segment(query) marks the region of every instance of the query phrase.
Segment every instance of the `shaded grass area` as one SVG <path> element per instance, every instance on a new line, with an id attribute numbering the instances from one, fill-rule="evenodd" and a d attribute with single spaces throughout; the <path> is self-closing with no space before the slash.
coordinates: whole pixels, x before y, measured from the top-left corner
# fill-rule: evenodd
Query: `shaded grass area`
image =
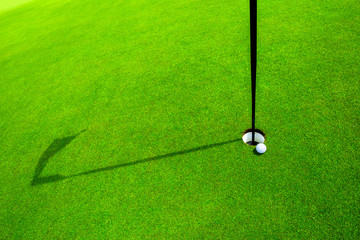
<path id="1" fill-rule="evenodd" d="M 171 153 L 166 154 L 135 161 L 105 167 L 91 170 L 66 176 L 59 174 L 48 176 L 41 176 L 41 172 L 43 171 L 47 164 L 50 158 L 54 156 L 58 152 L 69 144 L 73 140 L 74 140 L 79 134 L 72 136 L 54 140 L 40 158 L 37 166 L 36 167 L 34 176 L 31 185 L 36 186 L 34 185 L 49 183 L 64 180 L 70 178 L 89 175 L 97 173 L 110 171 L 125 167 L 148 162 L 160 160 L 176 156 L 204 150 L 224 145 L 241 141 L 241 139 L 236 139 L 224 142 L 207 145 L 199 147 Z"/>
<path id="2" fill-rule="evenodd" d="M 62 180 L 65 178 L 59 174 L 50 176 L 42 177 L 41 174 L 44 169 L 51 158 L 64 148 L 69 144 L 81 133 L 85 131 L 86 130 L 84 130 L 79 133 L 75 135 L 59 139 L 55 139 L 41 156 L 35 169 L 35 173 L 32 180 L 31 185 L 35 185 L 39 184 L 52 182 Z"/>
<path id="3" fill-rule="evenodd" d="M 264 1 L 259 5 L 258 128 L 266 132 L 268 152 L 260 156 L 254 154 L 252 148 L 238 141 L 243 131 L 250 127 L 251 96 L 250 91 L 248 1 L 170 1 L 44 1 L 38 0 L 0 14 L 0 156 L 1 160 L 0 229 L 5 239 L 98 238 L 108 239 L 147 238 L 164 238 L 291 239 L 358 238 L 359 200 L 358 134 L 359 88 L 359 5 L 352 1 L 285 3 L 281 1 Z M 343 140 L 344 135 L 348 140 L 346 145 Z"/>

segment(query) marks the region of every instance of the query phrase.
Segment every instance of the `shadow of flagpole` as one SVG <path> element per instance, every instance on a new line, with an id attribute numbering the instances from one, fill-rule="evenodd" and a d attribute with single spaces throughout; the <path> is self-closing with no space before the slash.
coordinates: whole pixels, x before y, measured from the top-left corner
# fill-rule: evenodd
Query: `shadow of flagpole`
<path id="1" fill-rule="evenodd" d="M 65 178 L 67 178 L 66 177 L 59 175 L 54 175 L 45 177 L 41 177 L 41 174 L 44 169 L 48 163 L 50 158 L 51 158 L 68 145 L 79 135 L 83 132 L 87 131 L 86 130 L 82 130 L 82 131 L 75 135 L 63 138 L 59 138 L 54 140 L 41 156 L 35 169 L 35 172 L 32 180 L 31 185 L 35 185 L 48 182 L 52 182 L 61 180 Z"/>
<path id="2" fill-rule="evenodd" d="M 195 148 L 180 151 L 166 154 L 148 158 L 143 159 L 135 161 L 123 163 L 111 166 L 95 169 L 74 174 L 66 176 L 60 175 L 53 175 L 45 177 L 42 177 L 38 178 L 34 185 L 42 184 L 47 183 L 64 180 L 67 179 L 82 176 L 98 173 L 108 171 L 114 170 L 119 168 L 126 167 L 158 160 L 164 159 L 172 157 L 186 154 L 198 151 L 206 150 L 212 148 L 220 146 L 237 142 L 243 140 L 240 138 L 236 139 L 223 142 L 207 145 L 202 146 Z"/>
<path id="3" fill-rule="evenodd" d="M 79 176 L 87 175 L 95 173 L 113 170 L 119 168 L 130 166 L 138 164 L 150 162 L 172 157 L 180 155 L 182 155 L 194 152 L 208 149 L 228 144 L 242 140 L 243 139 L 235 139 L 229 141 L 207 145 L 195 148 L 185 150 L 166 154 L 148 158 L 136 161 L 128 162 L 116 165 L 100 168 L 83 172 L 76 174 L 71 175 L 66 178 L 69 178 Z"/>

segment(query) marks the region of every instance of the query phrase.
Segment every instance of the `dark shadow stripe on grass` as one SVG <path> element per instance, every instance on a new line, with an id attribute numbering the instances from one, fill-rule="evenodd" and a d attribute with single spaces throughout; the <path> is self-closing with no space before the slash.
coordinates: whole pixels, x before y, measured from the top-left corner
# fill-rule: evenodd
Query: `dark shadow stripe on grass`
<path id="1" fill-rule="evenodd" d="M 177 152 L 170 153 L 153 157 L 148 158 L 136 161 L 124 163 L 112 166 L 105 167 L 92 170 L 68 176 L 69 177 L 73 177 L 92 174 L 95 173 L 113 170 L 119 168 L 130 166 L 134 165 L 163 159 L 186 154 L 198 151 L 204 150 L 215 147 L 235 142 L 242 140 L 243 139 L 234 139 L 236 140 L 232 140 L 224 142 L 212 144 L 190 149 Z"/>
<path id="2" fill-rule="evenodd" d="M 36 185 L 54 182 L 59 181 L 70 178 L 88 175 L 97 173 L 102 172 L 109 171 L 124 167 L 132 166 L 138 164 L 150 162 L 172 157 L 180 155 L 182 155 L 194 152 L 208 149 L 228 144 L 240 141 L 243 140 L 241 138 L 218 143 L 202 146 L 195 148 L 185 150 L 166 154 L 153 157 L 147 158 L 141 160 L 123 163 L 116 165 L 100 168 L 79 173 L 67 176 L 59 175 L 55 175 L 44 177 L 39 178 L 36 183 L 31 185 Z"/>
<path id="3" fill-rule="evenodd" d="M 42 183 L 51 182 L 61 180 L 66 177 L 60 176 L 62 175 L 57 175 L 45 177 L 41 177 L 41 174 L 44 169 L 48 163 L 50 158 L 57 154 L 60 151 L 68 145 L 79 135 L 86 130 L 82 130 L 82 131 L 75 135 L 63 138 L 55 139 L 49 146 L 42 155 L 38 161 L 38 163 L 35 169 L 35 172 L 32 180 L 31 185 L 36 185 Z"/>

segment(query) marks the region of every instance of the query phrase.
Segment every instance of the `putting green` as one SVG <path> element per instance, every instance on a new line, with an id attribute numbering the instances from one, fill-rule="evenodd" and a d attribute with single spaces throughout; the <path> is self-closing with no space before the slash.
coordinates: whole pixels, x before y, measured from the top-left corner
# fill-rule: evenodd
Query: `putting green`
<path id="1" fill-rule="evenodd" d="M 221 0 L 173 0 L 132 0 L 128 1 L 92 0 L 37 0 L 0 12 L 0 209 L 0 231 L 4 239 L 332 239 L 359 239 L 359 140 L 359 58 L 360 5 L 354 0 L 284 2 L 275 0 L 258 1 L 258 72 L 256 126 L 266 133 L 267 152 L 263 155 L 254 155 L 253 148 L 241 142 L 241 133 L 251 126 L 251 105 L 249 23 L 249 1 Z"/>
<path id="2" fill-rule="evenodd" d="M 1 0 L 0 3 L 0 13 L 4 11 L 6 11 L 28 2 L 33 1 L 31 0 Z"/>

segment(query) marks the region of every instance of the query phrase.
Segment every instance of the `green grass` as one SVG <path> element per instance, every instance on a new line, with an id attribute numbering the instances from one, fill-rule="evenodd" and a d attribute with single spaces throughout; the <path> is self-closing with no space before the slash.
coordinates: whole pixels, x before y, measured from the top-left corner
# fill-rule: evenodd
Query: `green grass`
<path id="1" fill-rule="evenodd" d="M 0 13 L 16 7 L 18 6 L 26 3 L 31 1 L 33 0 L 1 0 L 0 3 Z"/>
<path id="2" fill-rule="evenodd" d="M 354 0 L 284 2 L 276 0 L 259 1 L 259 27 L 257 114 L 257 127 L 266 132 L 268 152 L 260 156 L 254 154 L 251 147 L 238 140 L 251 123 L 251 112 L 248 1 L 221 0 L 132 0 L 128 1 L 72 0 L 36 0 L 0 13 L 0 206 L 0 231 L 3 239 L 350 239 L 359 239 L 359 147 L 359 61 L 360 5 Z M 5 0 L 0 9 L 7 9 Z"/>

